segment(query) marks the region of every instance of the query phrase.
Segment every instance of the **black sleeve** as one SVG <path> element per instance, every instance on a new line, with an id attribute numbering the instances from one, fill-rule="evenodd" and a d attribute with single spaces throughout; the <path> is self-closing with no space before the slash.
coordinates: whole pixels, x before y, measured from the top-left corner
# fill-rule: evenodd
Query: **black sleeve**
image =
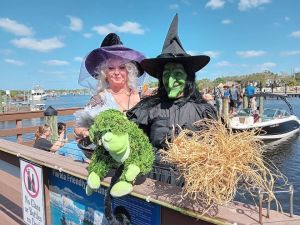
<path id="1" fill-rule="evenodd" d="M 47 151 L 50 151 L 51 147 L 52 149 L 53 144 L 51 142 L 44 138 L 39 138 L 41 139 L 37 139 L 34 144 L 33 147 L 36 148 Z"/>
<path id="2" fill-rule="evenodd" d="M 128 119 L 132 121 L 138 125 L 140 129 L 142 129 L 147 135 L 149 132 L 149 109 L 144 109 L 142 104 L 139 103 L 131 109 L 127 111 L 126 115 Z"/>
<path id="3" fill-rule="evenodd" d="M 200 105 L 202 117 L 204 119 L 210 119 L 214 120 L 218 119 L 216 108 L 212 105 L 208 103 L 205 103 Z"/>

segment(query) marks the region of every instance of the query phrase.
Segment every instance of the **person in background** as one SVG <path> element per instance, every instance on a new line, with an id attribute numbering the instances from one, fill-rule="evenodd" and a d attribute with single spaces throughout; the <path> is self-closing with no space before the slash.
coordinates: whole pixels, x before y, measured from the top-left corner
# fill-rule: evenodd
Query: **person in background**
<path id="1" fill-rule="evenodd" d="M 58 128 L 58 136 L 62 133 L 60 132 L 64 132 L 64 142 L 67 143 L 68 141 L 67 137 L 66 136 L 67 132 L 66 134 L 66 124 L 62 122 L 58 122 L 57 126 Z"/>
<path id="2" fill-rule="evenodd" d="M 229 89 L 230 97 L 230 114 L 232 115 L 236 114 L 237 109 L 238 105 L 239 97 L 240 97 L 240 93 L 236 85 L 234 84 L 231 85 L 233 86 Z"/>
<path id="3" fill-rule="evenodd" d="M 246 95 L 248 99 L 248 107 L 251 108 L 251 104 L 252 100 L 253 97 L 256 92 L 256 88 L 254 87 L 252 82 L 251 81 L 247 87 L 246 87 L 244 91 L 244 95 Z M 255 99 L 254 100 L 255 102 Z"/>
<path id="4" fill-rule="evenodd" d="M 222 115 L 223 105 L 223 99 L 224 95 L 223 88 L 223 84 L 221 83 L 215 88 L 214 93 L 216 106 L 219 117 Z"/>
<path id="5" fill-rule="evenodd" d="M 64 131 L 61 132 L 58 138 L 60 138 L 53 144 L 48 140 L 50 137 L 51 133 L 51 129 L 49 125 L 45 124 L 46 125 L 41 126 L 40 125 L 35 133 L 35 142 L 33 146 L 35 148 L 37 148 L 43 150 L 52 152 L 56 152 L 58 149 L 64 145 Z"/>
<path id="6" fill-rule="evenodd" d="M 124 46 L 118 35 L 114 33 L 109 33 L 104 39 L 100 48 L 95 49 L 87 55 L 83 63 L 79 77 L 79 84 L 86 87 L 88 83 L 90 88 L 96 91 L 95 95 L 90 100 L 86 107 L 82 110 L 75 112 L 76 126 L 74 130 L 75 135 L 80 138 L 84 138 L 89 135 L 88 128 L 92 125 L 94 117 L 100 112 L 106 109 L 114 109 L 125 112 L 137 104 L 140 100 L 139 94 L 136 89 L 137 77 L 141 76 L 144 72 L 140 65 L 140 61 L 145 58 L 143 54 L 139 52 Z M 91 77 L 97 81 L 96 87 L 93 88 L 86 80 Z"/>
<path id="7" fill-rule="evenodd" d="M 83 149 L 79 148 L 78 143 L 81 140 L 78 138 L 75 139 L 77 140 L 71 141 L 67 143 L 56 151 L 56 154 L 63 155 L 61 156 L 66 156 L 70 157 L 75 161 L 89 163 L 90 161 L 90 160 L 86 155 Z"/>

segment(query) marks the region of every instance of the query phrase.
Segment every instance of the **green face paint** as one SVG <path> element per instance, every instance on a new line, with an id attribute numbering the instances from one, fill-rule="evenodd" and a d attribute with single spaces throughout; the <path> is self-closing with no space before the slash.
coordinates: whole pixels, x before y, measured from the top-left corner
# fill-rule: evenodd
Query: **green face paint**
<path id="1" fill-rule="evenodd" d="M 180 96 L 183 92 L 185 85 L 187 77 L 187 73 L 186 73 L 182 64 L 178 63 L 168 63 L 164 66 L 163 77 L 163 83 L 166 90 L 169 98 L 176 98 Z"/>

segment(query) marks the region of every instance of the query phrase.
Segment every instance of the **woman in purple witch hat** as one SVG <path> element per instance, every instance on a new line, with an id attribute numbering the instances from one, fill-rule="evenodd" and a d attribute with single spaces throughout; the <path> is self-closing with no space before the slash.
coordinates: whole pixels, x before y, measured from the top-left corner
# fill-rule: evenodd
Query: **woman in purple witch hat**
<path id="1" fill-rule="evenodd" d="M 75 114 L 77 126 L 74 130 L 75 134 L 80 137 L 88 137 L 88 129 L 92 123 L 94 117 L 101 111 L 108 109 L 116 109 L 125 112 L 137 104 L 140 100 L 139 95 L 135 88 L 137 78 L 141 76 L 144 72 L 139 63 L 145 58 L 143 54 L 139 52 L 124 46 L 118 35 L 114 33 L 109 33 L 104 39 L 100 48 L 95 49 L 89 53 L 82 64 L 79 79 L 79 84 L 85 87 L 91 88 L 95 94 L 84 109 L 76 112 Z"/>

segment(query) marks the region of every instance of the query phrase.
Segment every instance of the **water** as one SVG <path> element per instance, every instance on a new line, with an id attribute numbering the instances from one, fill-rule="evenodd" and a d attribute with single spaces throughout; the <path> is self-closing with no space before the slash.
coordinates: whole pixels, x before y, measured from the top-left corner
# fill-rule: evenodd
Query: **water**
<path id="1" fill-rule="evenodd" d="M 279 168 L 282 173 L 288 177 L 289 183 L 294 185 L 294 213 L 300 216 L 300 136 L 297 134 L 291 138 L 282 142 L 274 142 L 270 145 L 269 143 L 269 151 L 267 155 L 269 159 L 273 161 L 275 165 Z M 56 109 L 74 107 L 83 107 L 89 100 L 90 96 L 74 96 L 68 95 L 66 96 L 62 96 L 55 98 L 50 98 L 44 101 L 46 107 L 51 106 Z M 275 100 L 265 100 L 265 108 L 283 108 L 288 110 L 287 106 L 283 101 Z M 282 194 L 278 194 L 277 197 L 283 207 L 284 211 L 288 211 L 289 207 L 288 193 L 284 193 Z M 300 118 L 300 98 L 290 98 L 289 101 L 293 107 L 295 115 Z M 39 120 L 24 120 L 23 126 L 37 125 L 42 122 Z M 16 126 L 14 122 L 9 122 L 1 123 L 0 121 L 0 129 L 8 128 Z M 59 121 L 71 120 L 75 117 L 70 116 L 65 118 L 58 118 Z M 27 137 L 30 139 L 31 137 Z"/>
<path id="2" fill-rule="evenodd" d="M 294 185 L 294 213 L 300 216 L 300 138 L 299 134 L 297 134 L 285 141 L 271 143 L 269 144 L 267 156 L 279 169 L 288 179 L 289 183 Z M 289 206 L 289 197 L 287 193 L 283 193 L 276 196 L 283 207 L 284 211 L 288 212 Z M 265 107 L 274 108 L 283 108 L 288 110 L 288 108 L 284 102 L 275 100 L 267 100 L 265 106 Z M 288 100 L 293 107 L 294 113 L 300 119 L 300 98 L 289 98 Z"/>

